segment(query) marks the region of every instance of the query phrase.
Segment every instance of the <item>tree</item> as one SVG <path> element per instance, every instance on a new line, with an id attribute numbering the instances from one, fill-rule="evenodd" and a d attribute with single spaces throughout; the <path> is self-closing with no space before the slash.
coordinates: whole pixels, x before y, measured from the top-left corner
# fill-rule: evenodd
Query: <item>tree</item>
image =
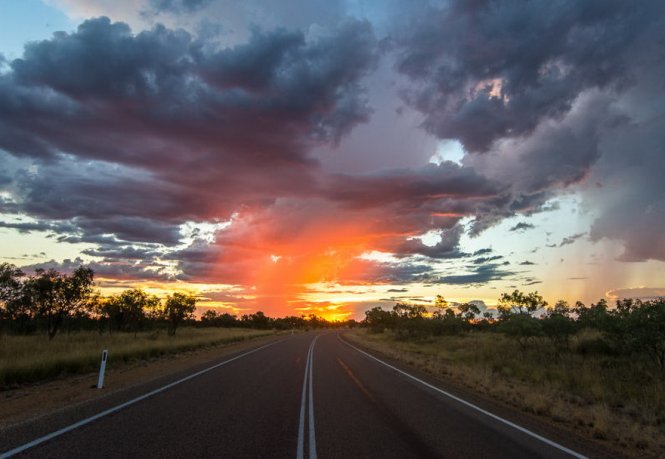
<path id="1" fill-rule="evenodd" d="M 577 321 L 580 328 L 591 328 L 599 330 L 605 328 L 606 324 L 610 319 L 607 302 L 605 299 L 600 299 L 597 304 L 592 304 L 589 308 L 580 302 L 577 302 L 575 308 L 573 308 L 573 312 L 577 315 Z"/>
<path id="2" fill-rule="evenodd" d="M 468 323 L 475 319 L 480 314 L 480 310 L 476 304 L 470 303 L 464 303 L 458 306 L 458 312 L 457 316 L 461 318 Z"/>
<path id="3" fill-rule="evenodd" d="M 91 295 L 93 286 L 93 270 L 80 266 L 71 275 L 61 274 L 53 269 L 46 270 L 37 268 L 36 275 L 29 278 L 24 282 L 22 292 L 24 296 L 23 301 L 27 301 L 36 312 L 36 316 L 45 321 L 49 340 L 53 340 L 65 318 L 80 310 L 86 306 L 88 297 Z"/>
<path id="4" fill-rule="evenodd" d="M 25 274 L 13 264 L 3 263 L 0 266 L 0 329 L 5 320 L 10 321 L 15 321 L 30 317 L 29 312 L 24 310 L 25 302 L 21 301 L 22 291 L 22 278 Z"/>
<path id="5" fill-rule="evenodd" d="M 561 351 L 569 349 L 569 342 L 570 336 L 576 331 L 576 325 L 570 316 L 570 309 L 566 301 L 560 300 L 551 308 L 549 308 L 541 323 L 542 330 L 544 334 L 550 341 L 553 346 L 555 353 L 555 361 L 558 361 Z"/>
<path id="6" fill-rule="evenodd" d="M 166 298 L 163 311 L 165 319 L 168 321 L 168 335 L 175 336 L 178 325 L 184 320 L 193 318 L 193 315 L 196 309 L 196 297 L 193 295 L 176 292 Z"/>
<path id="7" fill-rule="evenodd" d="M 527 349 L 530 342 L 542 332 L 541 323 L 531 315 L 540 308 L 547 306 L 547 302 L 536 292 L 525 294 L 515 289 L 511 294 L 502 293 L 497 308 L 501 321 L 499 329 L 508 336 L 516 340 L 524 352 Z"/>
<path id="8" fill-rule="evenodd" d="M 142 328 L 148 312 L 153 312 L 153 316 L 158 312 L 160 304 L 159 298 L 153 295 L 147 293 L 141 289 L 136 288 L 126 290 L 117 295 L 113 295 L 107 298 L 102 307 L 103 314 L 109 319 L 110 327 L 118 331 L 129 330 L 137 331 Z"/>
<path id="9" fill-rule="evenodd" d="M 421 305 L 415 305 L 404 303 L 397 303 L 393 308 L 394 324 L 394 328 L 399 337 L 422 338 L 431 333 L 429 321 L 423 316 L 427 313 L 427 309 Z"/>
<path id="10" fill-rule="evenodd" d="M 539 309 L 547 306 L 547 302 L 536 292 L 525 294 L 517 290 L 515 290 L 510 294 L 503 293 L 499 300 L 499 304 L 497 308 L 500 318 L 504 319 L 514 314 L 526 314 L 530 315 Z"/>
<path id="11" fill-rule="evenodd" d="M 616 309 L 609 313 L 610 319 L 604 322 L 604 333 L 615 345 L 621 351 L 631 353 L 647 353 L 661 370 L 665 372 L 665 298 L 643 302 L 639 300 L 626 299 L 617 301 Z"/>
<path id="12" fill-rule="evenodd" d="M 391 329 L 394 321 L 392 314 L 388 311 L 383 310 L 381 307 L 377 306 L 365 312 L 365 318 L 364 323 L 372 333 L 383 333 L 386 328 Z"/>
<path id="13" fill-rule="evenodd" d="M 443 310 L 448 308 L 449 304 L 447 300 L 441 295 L 436 295 L 436 296 L 434 300 L 434 307 Z"/>

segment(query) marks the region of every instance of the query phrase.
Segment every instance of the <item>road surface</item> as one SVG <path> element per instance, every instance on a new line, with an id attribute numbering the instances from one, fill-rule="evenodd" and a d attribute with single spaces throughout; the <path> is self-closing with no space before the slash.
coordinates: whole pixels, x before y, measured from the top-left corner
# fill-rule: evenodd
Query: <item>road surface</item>
<path id="1" fill-rule="evenodd" d="M 348 344 L 338 332 L 325 331 L 288 336 L 209 364 L 195 372 L 185 373 L 88 404 L 5 430 L 0 437 L 0 457 L 121 457 L 251 457 L 320 458 L 357 457 L 389 458 L 426 457 L 487 458 L 584 457 L 579 444 L 571 446 L 538 430 L 501 417 L 474 404 L 452 398 L 429 379 L 399 365 L 381 361 Z"/>

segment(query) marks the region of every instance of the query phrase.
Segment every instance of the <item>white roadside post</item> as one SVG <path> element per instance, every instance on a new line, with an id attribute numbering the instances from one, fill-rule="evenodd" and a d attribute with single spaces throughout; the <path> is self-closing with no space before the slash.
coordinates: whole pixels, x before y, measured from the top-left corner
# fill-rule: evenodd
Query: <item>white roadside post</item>
<path id="1" fill-rule="evenodd" d="M 103 388 L 105 370 L 107 361 L 108 350 L 103 350 L 102 354 L 102 358 L 100 366 L 97 388 L 99 389 Z"/>

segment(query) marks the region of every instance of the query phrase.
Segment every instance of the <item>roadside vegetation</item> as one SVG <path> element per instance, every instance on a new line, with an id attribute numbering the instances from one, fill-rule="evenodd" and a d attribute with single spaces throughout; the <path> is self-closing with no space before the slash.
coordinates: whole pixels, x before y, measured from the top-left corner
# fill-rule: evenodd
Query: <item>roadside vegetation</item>
<path id="1" fill-rule="evenodd" d="M 36 270 L 35 275 L 27 275 L 14 265 L 3 263 L 0 267 L 0 390 L 15 387 L 26 382 L 34 382 L 69 374 L 89 372 L 98 368 L 102 349 L 108 349 L 110 369 L 132 360 L 149 358 L 267 335 L 286 330 L 298 330 L 347 325 L 356 322 L 332 323 L 316 316 L 270 318 L 260 311 L 240 316 L 208 310 L 198 319 L 195 315 L 198 297 L 188 293 L 175 292 L 162 299 L 141 289 L 128 289 L 118 294 L 104 297 L 95 291 L 93 270 L 81 266 L 69 275 L 52 270 Z"/>
<path id="2" fill-rule="evenodd" d="M 132 361 L 155 358 L 161 356 L 213 346 L 217 346 L 273 334 L 272 330 L 265 330 L 212 328 L 204 329 L 185 327 L 180 331 L 177 339 L 173 339 L 165 329 L 127 333 L 101 334 L 95 331 L 81 331 L 60 336 L 57 340 L 50 341 L 42 335 L 0 335 L 0 388 L 13 388 L 22 383 L 40 381 L 62 375 L 93 372 L 99 368 L 102 349 L 109 349 L 108 369 L 116 368 Z"/>
<path id="3" fill-rule="evenodd" d="M 578 302 L 573 308 L 561 300 L 551 307 L 536 293 L 514 292 L 500 296 L 498 314 L 482 313 L 476 304 L 448 304 L 440 295 L 432 307 L 399 303 L 391 310 L 376 308 L 366 312 L 363 328 L 346 336 L 369 348 L 413 365 L 465 388 L 483 393 L 501 402 L 544 417 L 601 440 L 609 441 L 635 455 L 658 456 L 665 454 L 665 298 L 650 301 L 622 300 L 611 306 L 603 300 L 589 306 Z"/>

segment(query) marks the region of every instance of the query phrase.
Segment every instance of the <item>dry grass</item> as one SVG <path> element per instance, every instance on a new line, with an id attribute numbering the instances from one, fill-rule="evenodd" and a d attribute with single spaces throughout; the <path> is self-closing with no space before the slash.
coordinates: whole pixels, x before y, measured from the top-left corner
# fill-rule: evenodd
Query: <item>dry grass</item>
<path id="1" fill-rule="evenodd" d="M 165 330 L 141 332 L 136 334 L 120 333 L 100 335 L 96 332 L 81 332 L 69 335 L 63 334 L 50 341 L 43 335 L 16 336 L 10 335 L 0 336 L 0 388 L 10 388 L 22 383 L 39 381 L 63 375 L 93 371 L 99 367 L 102 349 L 108 349 L 109 355 L 108 364 L 111 368 L 132 360 L 150 358 L 210 346 L 235 342 L 270 334 L 275 332 L 243 329 L 207 328 L 203 329 L 189 328 L 181 328 L 175 337 L 168 336 Z"/>
<path id="2" fill-rule="evenodd" d="M 490 396 L 516 408 L 542 416 L 595 438 L 611 442 L 626 449 L 628 454 L 644 457 L 665 457 L 665 382 L 662 375 L 636 362 L 614 357 L 568 353 L 556 363 L 547 343 L 537 343 L 527 352 L 522 352 L 516 343 L 499 334 L 478 332 L 460 336 L 445 336 L 417 342 L 396 340 L 390 333 L 371 334 L 363 330 L 356 330 L 346 335 L 353 341 L 428 372 Z M 595 337 L 583 334 L 577 337 L 573 346 Z"/>

